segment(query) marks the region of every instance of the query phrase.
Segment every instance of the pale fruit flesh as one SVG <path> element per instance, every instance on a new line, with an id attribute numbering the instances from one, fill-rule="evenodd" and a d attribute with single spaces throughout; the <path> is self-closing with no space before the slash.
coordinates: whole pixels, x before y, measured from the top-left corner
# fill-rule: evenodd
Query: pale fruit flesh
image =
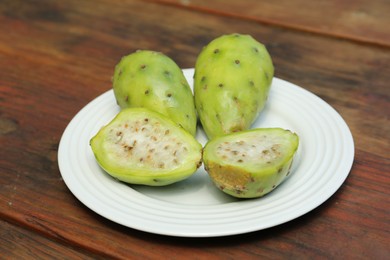
<path id="1" fill-rule="evenodd" d="M 216 138 L 208 142 L 204 148 L 203 161 L 207 172 L 217 187 L 229 195 L 240 198 L 253 198 L 263 196 L 277 187 L 290 174 L 293 158 L 298 148 L 299 140 L 298 136 L 290 131 L 279 128 L 265 128 L 263 129 L 254 129 L 231 134 Z"/>
<path id="2" fill-rule="evenodd" d="M 201 164 L 202 148 L 201 144 L 197 142 L 195 138 L 168 118 L 156 112 L 143 108 L 128 108 L 121 111 L 110 123 L 105 126 L 91 139 L 90 144 L 96 158 L 101 167 L 108 173 L 115 178 L 128 183 L 149 185 L 152 186 L 161 186 L 170 184 L 187 178 L 193 174 Z"/>

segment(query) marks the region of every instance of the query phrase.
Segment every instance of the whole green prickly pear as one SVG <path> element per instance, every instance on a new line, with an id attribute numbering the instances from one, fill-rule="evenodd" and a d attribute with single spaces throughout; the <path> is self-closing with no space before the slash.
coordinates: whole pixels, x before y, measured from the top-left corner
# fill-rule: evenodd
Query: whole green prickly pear
<path id="1" fill-rule="evenodd" d="M 249 35 L 233 34 L 222 36 L 213 40 L 202 50 L 197 59 L 195 68 L 194 85 L 195 105 L 204 130 L 209 138 L 233 132 L 241 131 L 249 128 L 264 107 L 268 95 L 274 72 L 274 68 L 271 58 L 264 45 L 258 42 Z"/>
<path id="2" fill-rule="evenodd" d="M 298 148 L 299 142 L 299 137 L 291 131 L 279 128 L 258 128 L 230 134 L 214 138 L 205 145 L 203 153 L 203 162 L 206 170 L 217 187 L 224 192 L 232 196 L 240 198 L 251 198 L 260 197 L 268 193 L 277 187 L 290 173 L 293 158 Z"/>
<path id="3" fill-rule="evenodd" d="M 112 176 L 124 182 L 135 184 L 140 184 L 152 186 L 161 186 L 170 184 L 187 178 L 193 174 L 201 164 L 202 150 L 202 146 L 193 136 L 167 117 L 161 114 L 145 108 L 128 108 L 120 111 L 114 119 L 105 126 L 101 128 L 97 134 L 89 141 L 96 159 L 100 166 L 108 173 Z"/>
<path id="4" fill-rule="evenodd" d="M 172 59 L 162 53 L 146 50 L 140 50 L 122 58 L 120 62 L 116 65 L 113 80 L 113 90 L 118 104 L 121 108 L 136 107 L 144 107 L 160 113 L 166 115 L 194 136 L 195 134 L 197 121 L 193 95 L 190 87 L 184 76 L 182 71 Z"/>

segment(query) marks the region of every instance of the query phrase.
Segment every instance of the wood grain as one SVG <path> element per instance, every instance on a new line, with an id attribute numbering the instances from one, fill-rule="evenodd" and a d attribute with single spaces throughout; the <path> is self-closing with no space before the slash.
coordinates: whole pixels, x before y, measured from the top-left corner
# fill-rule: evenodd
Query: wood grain
<path id="1" fill-rule="evenodd" d="M 300 258 L 357 258 L 384 259 L 389 255 L 390 229 L 388 218 L 389 201 L 390 141 L 389 111 L 390 51 L 387 47 L 367 44 L 261 23 L 246 19 L 149 2 L 132 0 L 120 1 L 41 1 L 39 5 L 27 1 L 7 0 L 0 3 L 0 146 L 0 216 L 7 236 L 3 240 L 8 244 L 24 234 L 27 244 L 39 249 L 38 243 L 48 242 L 47 246 L 42 245 L 42 250 L 52 254 L 57 250 L 70 258 L 87 255 L 118 258 L 156 258 L 163 256 L 174 258 Z M 82 205 L 71 193 L 63 182 L 58 168 L 57 155 L 58 144 L 65 127 L 75 114 L 93 98 L 111 88 L 111 78 L 114 66 L 122 56 L 138 49 L 151 49 L 164 52 L 171 57 L 183 68 L 192 67 L 201 48 L 216 36 L 233 32 L 247 33 L 266 44 L 273 58 L 276 69 L 276 76 L 300 85 L 322 98 L 336 109 L 348 123 L 355 140 L 355 161 L 348 179 L 332 198 L 313 211 L 291 222 L 269 229 L 242 235 L 221 238 L 199 239 L 187 239 L 161 236 L 137 231 L 106 220 Z M 25 255 L 22 247 L 15 247 L 14 256 Z"/>
<path id="2" fill-rule="evenodd" d="M 347 0 L 314 1 L 296 0 L 287 0 L 265 1 L 252 0 L 240 1 L 230 1 L 218 0 L 214 1 L 200 0 L 149 0 L 149 1 L 192 9 L 193 10 L 260 22 L 264 24 L 278 26 L 296 30 L 319 34 L 361 42 L 383 46 L 390 47 L 390 33 L 386 25 L 390 23 L 390 3 L 386 0 L 373 1 L 367 0 L 359 0 L 355 1 Z"/>
<path id="3" fill-rule="evenodd" d="M 99 259 L 99 256 L 91 254 L 91 252 L 81 252 L 74 248 L 60 244 L 36 233 L 24 229 L 3 221 L 0 221 L 0 244 L 1 258 L 4 259 Z"/>

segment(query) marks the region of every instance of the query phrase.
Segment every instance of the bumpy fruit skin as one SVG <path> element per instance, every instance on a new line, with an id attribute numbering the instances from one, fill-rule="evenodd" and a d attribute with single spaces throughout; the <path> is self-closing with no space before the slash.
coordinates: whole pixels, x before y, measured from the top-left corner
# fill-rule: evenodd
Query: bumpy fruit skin
<path id="1" fill-rule="evenodd" d="M 257 117 L 263 108 L 267 99 L 274 73 L 274 67 L 270 56 L 264 45 L 258 42 L 249 35 L 233 34 L 222 36 L 213 40 L 202 50 L 197 59 L 195 68 L 194 85 L 195 104 L 203 128 L 210 139 L 216 136 L 248 129 Z"/>
<path id="2" fill-rule="evenodd" d="M 193 94 L 189 85 L 184 76 L 182 71 L 172 59 L 162 53 L 148 50 L 140 50 L 122 58 L 120 62 L 116 65 L 113 80 L 113 90 L 118 104 L 121 108 L 136 107 L 144 107 L 160 113 L 166 115 L 193 135 L 196 133 L 196 126 L 197 120 Z"/>
<path id="3" fill-rule="evenodd" d="M 291 169 L 293 158 L 298 148 L 299 142 L 298 136 L 290 131 L 279 128 L 264 128 L 262 129 L 256 129 L 230 134 L 213 139 L 206 144 L 203 154 L 203 162 L 206 170 L 217 187 L 224 192 L 232 196 L 239 198 L 254 198 L 263 196 L 277 187 L 289 174 Z"/>
<path id="4" fill-rule="evenodd" d="M 190 134 L 167 117 L 163 115 L 145 108 L 128 108 L 120 111 L 115 118 L 100 130 L 90 141 L 90 145 L 97 161 L 102 168 L 110 175 L 124 182 L 135 184 L 140 184 L 152 186 L 161 186 L 170 184 L 187 178 L 193 174 L 201 164 L 202 150 L 202 145 Z"/>

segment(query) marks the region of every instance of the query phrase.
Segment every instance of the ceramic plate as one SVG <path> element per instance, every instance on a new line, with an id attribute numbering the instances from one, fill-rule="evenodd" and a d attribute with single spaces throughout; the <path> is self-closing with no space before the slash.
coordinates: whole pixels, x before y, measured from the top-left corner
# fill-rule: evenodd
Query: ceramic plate
<path id="1" fill-rule="evenodd" d="M 354 144 L 350 130 L 339 114 L 323 100 L 302 88 L 278 78 L 274 78 L 267 104 L 257 121 L 253 124 L 253 128 L 262 127 L 282 127 L 296 132 L 300 138 L 300 143 L 290 176 L 276 189 L 262 198 L 245 200 L 238 200 L 223 193 L 214 186 L 202 167 L 189 179 L 169 186 L 161 187 L 152 187 L 124 184 L 112 178 L 98 166 L 89 145 L 89 140 L 119 112 L 112 89 L 101 95 L 84 107 L 71 121 L 65 130 L 59 145 L 58 158 L 60 170 L 64 181 L 73 194 L 90 209 L 110 220 L 128 227 L 152 233 L 174 236 L 191 237 L 208 237 L 232 235 L 265 229 L 294 219 L 314 209 L 328 199 L 342 184 L 348 175 L 352 165 L 354 156 Z M 204 145 L 207 140 L 200 126 L 196 138 Z M 192 86 L 193 68 L 182 70 Z"/>

